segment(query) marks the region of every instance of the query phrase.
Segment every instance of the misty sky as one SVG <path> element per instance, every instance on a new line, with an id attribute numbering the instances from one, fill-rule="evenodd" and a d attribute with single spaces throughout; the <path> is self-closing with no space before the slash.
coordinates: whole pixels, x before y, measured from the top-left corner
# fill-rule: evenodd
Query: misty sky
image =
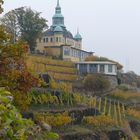
<path id="1" fill-rule="evenodd" d="M 108 57 L 117 61 L 118 61 L 124 65 L 124 70 L 127 71 L 132 70 L 139 74 L 140 74 L 140 0 L 60 0 L 60 4 L 62 9 L 62 13 L 65 18 L 65 24 L 68 30 L 75 34 L 78 27 L 81 34 L 83 38 L 83 48 L 88 51 L 95 51 L 96 55 Z M 42 12 L 42 16 L 46 18 L 49 22 L 48 23 L 50 26 L 52 21 L 52 16 L 54 13 L 54 9 L 56 5 L 56 0 L 5 0 L 4 8 L 6 12 L 12 9 L 17 8 L 23 6 L 29 6 L 33 9 Z"/>

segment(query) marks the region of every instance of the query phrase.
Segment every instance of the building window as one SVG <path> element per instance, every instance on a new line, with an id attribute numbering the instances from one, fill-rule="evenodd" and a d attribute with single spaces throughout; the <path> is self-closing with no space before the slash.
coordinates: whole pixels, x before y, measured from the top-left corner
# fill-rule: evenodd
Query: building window
<path id="1" fill-rule="evenodd" d="M 74 57 L 76 57 L 76 50 L 74 50 Z"/>
<path id="2" fill-rule="evenodd" d="M 45 43 L 48 42 L 48 38 L 43 38 L 43 42 Z"/>
<path id="3" fill-rule="evenodd" d="M 73 56 L 73 49 L 71 49 L 71 56 Z"/>
<path id="4" fill-rule="evenodd" d="M 65 39 L 63 37 L 62 42 L 65 43 Z"/>
<path id="5" fill-rule="evenodd" d="M 51 36 L 50 41 L 53 42 L 53 38 Z"/>
<path id="6" fill-rule="evenodd" d="M 64 48 L 64 55 L 70 56 L 70 49 L 68 48 Z"/>
<path id="7" fill-rule="evenodd" d="M 82 73 L 87 73 L 87 65 L 85 64 L 79 64 L 79 71 Z"/>
<path id="8" fill-rule="evenodd" d="M 98 71 L 98 65 L 96 64 L 90 64 L 89 67 L 90 73 L 97 73 Z"/>
<path id="9" fill-rule="evenodd" d="M 44 44 L 46 41 L 46 39 L 44 37 L 43 40 Z"/>
<path id="10" fill-rule="evenodd" d="M 59 37 L 59 42 L 62 42 L 61 37 Z"/>
<path id="11" fill-rule="evenodd" d="M 84 53 L 82 51 L 82 56 L 80 57 L 84 58 Z"/>
<path id="12" fill-rule="evenodd" d="M 108 65 L 108 72 L 111 73 L 112 73 L 113 69 L 113 67 L 110 63 L 110 65 Z"/>
<path id="13" fill-rule="evenodd" d="M 100 72 L 103 73 L 105 72 L 105 65 L 100 65 Z"/>
<path id="14" fill-rule="evenodd" d="M 59 37 L 56 37 L 56 41 L 57 43 L 59 39 L 57 38 Z"/>
<path id="15" fill-rule="evenodd" d="M 46 38 L 46 42 L 48 42 L 48 38 Z"/>
<path id="16" fill-rule="evenodd" d="M 77 56 L 79 59 L 79 51 L 77 49 Z"/>
<path id="17" fill-rule="evenodd" d="M 78 57 L 78 51 L 76 49 L 76 57 Z"/>
<path id="18" fill-rule="evenodd" d="M 72 48 L 72 55 L 74 58 L 74 50 Z"/>
<path id="19" fill-rule="evenodd" d="M 78 53 L 78 57 L 81 57 L 81 54 L 79 50 Z"/>
<path id="20" fill-rule="evenodd" d="M 73 48 L 73 57 L 75 57 L 75 50 Z"/>

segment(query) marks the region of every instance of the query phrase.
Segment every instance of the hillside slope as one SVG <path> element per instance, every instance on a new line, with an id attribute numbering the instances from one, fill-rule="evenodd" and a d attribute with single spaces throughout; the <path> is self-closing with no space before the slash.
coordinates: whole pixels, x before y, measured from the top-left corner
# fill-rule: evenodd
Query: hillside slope
<path id="1" fill-rule="evenodd" d="M 68 81 L 71 82 L 76 80 L 77 78 L 77 74 L 76 76 L 77 71 L 75 67 L 74 63 L 61 60 L 55 60 L 44 56 L 32 55 L 28 55 L 27 58 L 27 65 L 33 72 L 38 73 L 47 73 L 53 78 L 56 80 L 64 81 Z"/>

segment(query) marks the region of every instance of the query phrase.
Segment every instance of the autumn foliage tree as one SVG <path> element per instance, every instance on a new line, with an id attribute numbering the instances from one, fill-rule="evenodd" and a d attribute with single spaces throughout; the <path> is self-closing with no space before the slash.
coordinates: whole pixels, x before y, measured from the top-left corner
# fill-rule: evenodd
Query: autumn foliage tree
<path id="1" fill-rule="evenodd" d="M 14 44 L 7 43 L 10 38 L 9 36 L 2 26 L 1 25 L 0 32 L 0 87 L 5 87 L 5 88 L 13 93 L 15 98 L 15 104 L 16 104 L 21 107 L 23 106 L 22 110 L 27 108 L 25 107 L 28 103 L 26 99 L 26 95 L 29 90 L 35 85 L 37 84 L 37 78 L 31 74 L 28 70 L 27 65 L 26 67 L 25 57 L 28 49 L 26 44 L 21 42 Z"/>

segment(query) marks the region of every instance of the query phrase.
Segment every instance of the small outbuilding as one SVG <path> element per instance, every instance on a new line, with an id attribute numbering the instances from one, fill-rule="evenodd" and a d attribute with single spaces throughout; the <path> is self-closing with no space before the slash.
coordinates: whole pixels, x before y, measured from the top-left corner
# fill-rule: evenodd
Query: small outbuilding
<path id="1" fill-rule="evenodd" d="M 76 64 L 76 67 L 80 74 L 96 73 L 103 73 L 101 74 L 116 76 L 117 74 L 117 64 L 112 62 L 106 61 L 81 61 L 83 62 L 78 62 L 74 63 Z"/>

